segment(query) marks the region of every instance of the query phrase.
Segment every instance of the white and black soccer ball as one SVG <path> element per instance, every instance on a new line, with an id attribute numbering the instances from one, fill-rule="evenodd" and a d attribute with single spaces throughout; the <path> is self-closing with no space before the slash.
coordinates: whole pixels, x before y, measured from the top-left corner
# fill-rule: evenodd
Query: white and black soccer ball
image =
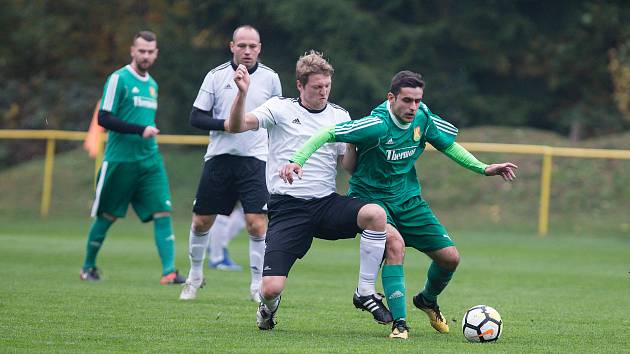
<path id="1" fill-rule="evenodd" d="M 492 307 L 484 305 L 478 305 L 471 308 L 466 312 L 462 321 L 462 329 L 464 337 L 469 341 L 474 342 L 487 342 L 496 341 L 500 336 L 502 332 L 502 320 L 500 314 Z"/>

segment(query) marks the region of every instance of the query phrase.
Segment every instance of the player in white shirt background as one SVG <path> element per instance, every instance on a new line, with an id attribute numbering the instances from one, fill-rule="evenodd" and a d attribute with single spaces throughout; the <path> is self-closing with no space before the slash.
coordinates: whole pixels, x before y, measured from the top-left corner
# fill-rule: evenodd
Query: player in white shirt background
<path id="1" fill-rule="evenodd" d="M 233 79 L 235 70 L 239 65 L 251 75 L 252 91 L 245 105 L 252 110 L 271 97 L 282 95 L 279 76 L 272 70 L 258 61 L 262 45 L 258 31 L 252 27 L 247 25 L 238 27 L 234 32 L 230 47 L 233 56 L 232 60 L 212 69 L 205 77 L 193 106 L 190 116 L 191 125 L 209 131 L 210 141 L 204 159 L 205 160 L 194 203 L 192 222 L 189 239 L 189 257 L 191 265 L 187 280 L 180 295 L 181 300 L 190 300 L 196 298 L 198 289 L 204 284 L 203 263 L 210 239 L 210 231 L 217 215 L 230 215 L 238 201 L 242 206 L 249 235 L 249 252 L 251 276 L 250 293 L 252 299 L 257 300 L 261 280 L 267 223 L 266 208 L 268 197 L 265 181 L 265 164 L 267 157 L 267 134 L 263 131 L 230 134 L 220 130 L 225 130 L 224 120 L 229 115 L 231 104 L 238 90 Z M 225 231 L 214 229 L 212 234 L 219 235 Z"/>

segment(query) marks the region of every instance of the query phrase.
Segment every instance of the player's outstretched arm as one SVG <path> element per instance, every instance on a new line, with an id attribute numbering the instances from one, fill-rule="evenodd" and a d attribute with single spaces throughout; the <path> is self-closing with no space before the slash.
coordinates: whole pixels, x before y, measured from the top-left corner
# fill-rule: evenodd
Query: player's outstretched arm
<path id="1" fill-rule="evenodd" d="M 250 77 L 246 67 L 242 64 L 237 67 L 234 76 L 234 80 L 238 88 L 238 91 L 231 108 L 230 115 L 226 125 L 226 131 L 233 133 L 243 132 L 249 130 L 254 130 L 258 128 L 258 120 L 252 113 L 245 113 L 245 103 L 250 82 Z"/>
<path id="2" fill-rule="evenodd" d="M 480 161 L 462 146 L 455 142 L 441 152 L 465 168 L 477 173 L 489 176 L 498 175 L 502 176 L 507 181 L 513 181 L 516 177 L 515 171 L 518 167 L 514 164 L 509 162 L 488 165 Z"/>

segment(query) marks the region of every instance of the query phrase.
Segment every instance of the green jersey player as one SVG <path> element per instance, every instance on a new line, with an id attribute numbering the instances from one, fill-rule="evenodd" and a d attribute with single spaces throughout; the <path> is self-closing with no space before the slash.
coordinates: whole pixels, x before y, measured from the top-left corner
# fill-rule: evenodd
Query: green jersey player
<path id="1" fill-rule="evenodd" d="M 458 130 L 454 126 L 432 113 L 422 101 L 424 82 L 419 74 L 403 70 L 394 76 L 386 101 L 374 109 L 368 117 L 339 124 L 319 131 L 301 148 L 292 156 L 291 161 L 280 170 L 280 175 L 285 181 L 292 183 L 294 173 L 301 177 L 304 164 L 311 154 L 326 142 L 345 142 L 353 144 L 351 151 L 355 151 L 356 166 L 350 181 L 350 195 L 382 206 L 386 211 L 388 220 L 385 262 L 382 272 L 382 281 L 388 303 L 394 319 L 391 338 L 408 339 L 408 328 L 405 321 L 406 313 L 403 262 L 405 246 L 414 248 L 428 255 L 433 261 L 430 265 L 424 289 L 413 298 L 414 305 L 426 313 L 432 326 L 441 333 L 447 333 L 449 329 L 445 318 L 439 310 L 437 298 L 449 282 L 459 262 L 459 254 L 451 238 L 423 198 L 415 169 L 415 163 L 428 143 L 464 167 L 480 174 L 501 176 L 506 180 L 514 180 L 517 166 L 511 163 L 485 165 L 454 141 Z"/>
<path id="2" fill-rule="evenodd" d="M 155 138 L 159 131 L 155 126 L 155 116 L 157 108 L 158 86 L 154 79 L 147 72 L 156 59 L 158 52 L 155 34 L 148 31 L 141 31 L 135 35 L 131 49 L 131 63 L 111 74 L 106 82 L 99 112 L 99 124 L 110 131 L 103 163 L 100 170 L 92 215 L 95 219 L 89 231 L 86 250 L 86 256 L 80 274 L 81 280 L 100 281 L 100 273 L 96 265 L 96 257 L 106 236 L 107 231 L 117 218 L 124 217 L 130 203 L 138 216 L 143 222 L 154 221 L 155 240 L 162 263 L 162 271 L 161 284 L 173 284 L 182 283 L 186 280 L 179 275 L 174 266 L 175 250 L 174 236 L 172 230 L 170 193 L 166 171 Z"/>

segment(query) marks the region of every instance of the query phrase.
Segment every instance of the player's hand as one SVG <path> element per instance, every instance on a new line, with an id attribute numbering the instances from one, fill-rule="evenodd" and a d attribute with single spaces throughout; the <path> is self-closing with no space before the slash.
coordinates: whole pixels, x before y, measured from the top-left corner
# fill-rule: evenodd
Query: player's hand
<path id="1" fill-rule="evenodd" d="M 279 170 L 279 175 L 282 180 L 286 183 L 292 184 L 294 180 L 294 173 L 300 179 L 302 179 L 303 173 L 302 167 L 296 163 L 289 163 L 282 166 Z"/>
<path id="2" fill-rule="evenodd" d="M 250 77 L 246 67 L 242 64 L 240 64 L 235 71 L 234 78 L 234 80 L 238 88 L 241 92 L 247 92 L 250 81 Z"/>
<path id="3" fill-rule="evenodd" d="M 488 165 L 485 170 L 485 174 L 488 176 L 500 175 L 505 181 L 513 181 L 516 177 L 516 169 L 518 169 L 518 166 L 509 162 L 504 163 Z"/>
<path id="4" fill-rule="evenodd" d="M 142 137 L 146 139 L 153 137 L 159 134 L 159 129 L 155 128 L 157 127 L 150 126 L 146 126 L 143 132 Z"/>

